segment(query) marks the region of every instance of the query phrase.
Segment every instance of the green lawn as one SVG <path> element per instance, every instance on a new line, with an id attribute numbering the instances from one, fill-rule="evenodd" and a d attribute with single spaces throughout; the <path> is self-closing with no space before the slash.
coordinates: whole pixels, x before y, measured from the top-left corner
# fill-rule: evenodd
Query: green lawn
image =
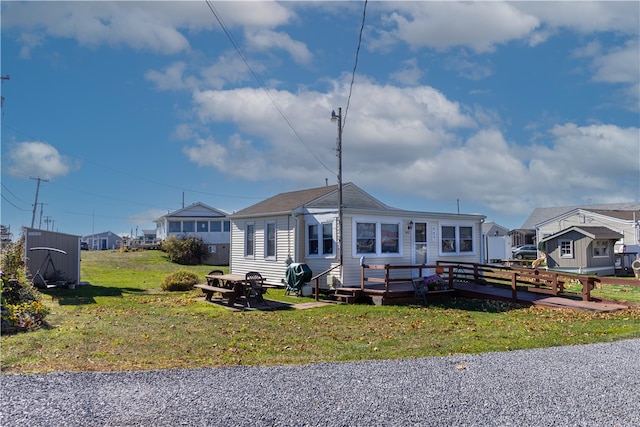
<path id="1" fill-rule="evenodd" d="M 167 261 L 161 251 L 144 251 L 127 253 L 82 251 L 81 278 L 91 284 L 72 290 L 61 290 L 59 295 L 45 295 L 42 300 L 53 310 L 47 319 L 49 326 L 32 332 L 2 336 L 2 371 L 6 373 L 90 370 L 94 371 L 179 368 L 245 365 L 283 365 L 322 362 L 437 356 L 600 342 L 640 337 L 640 309 L 608 313 L 577 312 L 517 306 L 509 303 L 453 298 L 427 307 L 415 306 L 332 305 L 305 310 L 252 311 L 236 312 L 203 301 L 200 290 L 175 293 L 161 292 L 160 283 L 167 274 L 184 267 L 204 276 L 213 266 L 178 266 Z M 283 296 L 283 290 L 270 290 L 266 298 L 295 302 L 306 302 L 314 299 Z"/>

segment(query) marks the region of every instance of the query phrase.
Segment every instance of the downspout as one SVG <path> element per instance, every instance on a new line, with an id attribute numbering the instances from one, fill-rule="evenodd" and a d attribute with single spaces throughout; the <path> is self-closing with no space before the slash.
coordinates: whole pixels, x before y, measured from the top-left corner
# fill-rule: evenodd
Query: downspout
<path id="1" fill-rule="evenodd" d="M 298 245 L 300 237 L 299 237 L 301 233 L 300 228 L 300 221 L 298 216 L 302 214 L 301 207 L 293 210 L 291 215 L 295 222 L 294 231 L 293 254 L 293 260 L 296 262 L 301 262 L 299 255 Z M 291 258 L 291 245 L 289 242 L 289 258 Z"/>

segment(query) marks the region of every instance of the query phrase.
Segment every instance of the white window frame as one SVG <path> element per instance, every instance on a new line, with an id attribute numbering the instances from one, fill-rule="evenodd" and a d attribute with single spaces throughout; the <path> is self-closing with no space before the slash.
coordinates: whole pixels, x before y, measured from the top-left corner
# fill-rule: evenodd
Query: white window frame
<path id="1" fill-rule="evenodd" d="M 255 259 L 255 251 L 256 247 L 255 242 L 256 236 L 255 223 L 251 222 L 247 222 L 249 223 L 245 223 L 244 244 L 244 258 Z M 248 239 L 250 234 L 249 229 L 251 227 L 251 234 L 253 239 L 250 242 Z M 251 248 L 251 252 L 249 252 L 249 248 Z"/>
<path id="2" fill-rule="evenodd" d="M 610 245 L 608 240 L 598 239 L 600 240 L 594 240 L 592 246 L 593 251 L 592 254 L 594 258 L 605 258 L 609 257 L 610 253 Z M 596 254 L 596 249 L 601 249 L 601 254 Z"/>
<path id="3" fill-rule="evenodd" d="M 352 218 L 352 250 L 353 256 L 357 258 L 362 257 L 382 257 L 386 258 L 401 257 L 403 256 L 403 244 L 402 219 L 390 218 L 374 218 L 365 217 L 361 218 Z M 374 224 L 375 228 L 375 237 L 374 252 L 358 252 L 358 224 Z M 398 252 L 382 252 L 382 224 L 387 225 L 393 225 L 397 226 L 398 234 Z"/>
<path id="4" fill-rule="evenodd" d="M 326 221 L 324 222 L 307 222 L 306 230 L 305 249 L 307 257 L 330 258 L 336 258 L 336 249 L 337 245 L 336 240 L 336 232 L 335 221 Z M 325 226 L 330 226 L 331 232 L 332 247 L 331 252 L 325 253 L 324 248 L 325 239 L 324 230 Z M 316 227 L 316 238 L 318 250 L 318 253 L 311 253 L 311 236 L 309 231 L 310 227 Z"/>
<path id="5" fill-rule="evenodd" d="M 274 260 L 277 258 L 277 226 L 275 221 L 269 221 L 265 222 L 264 235 L 264 258 Z M 273 253 L 269 253 L 269 229 L 273 226 Z"/>
<path id="6" fill-rule="evenodd" d="M 558 247 L 561 259 L 562 258 L 574 258 L 574 251 L 573 247 L 574 243 L 573 240 L 565 239 L 563 239 L 558 241 Z M 563 244 L 567 244 L 568 246 L 568 251 L 564 253 Z"/>
<path id="7" fill-rule="evenodd" d="M 438 248 L 440 256 L 456 256 L 475 255 L 477 250 L 476 225 L 471 223 L 440 223 L 440 232 Z M 454 251 L 443 251 L 444 234 L 443 229 L 446 227 L 453 227 L 455 235 L 453 236 L 454 244 Z M 471 228 L 471 251 L 462 251 L 461 249 L 463 240 L 460 231 L 461 228 Z"/>

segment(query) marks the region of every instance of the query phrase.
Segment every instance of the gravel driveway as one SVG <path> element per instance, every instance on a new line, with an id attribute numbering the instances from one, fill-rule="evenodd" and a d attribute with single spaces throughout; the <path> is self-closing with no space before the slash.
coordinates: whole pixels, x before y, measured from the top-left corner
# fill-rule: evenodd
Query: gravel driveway
<path id="1" fill-rule="evenodd" d="M 628 340 L 613 343 L 473 355 L 348 363 L 326 363 L 288 367 L 249 367 L 96 373 L 58 373 L 43 375 L 1 375 L 2 403 L 0 423 L 4 426 L 370 426 L 640 426 L 640 340 Z"/>

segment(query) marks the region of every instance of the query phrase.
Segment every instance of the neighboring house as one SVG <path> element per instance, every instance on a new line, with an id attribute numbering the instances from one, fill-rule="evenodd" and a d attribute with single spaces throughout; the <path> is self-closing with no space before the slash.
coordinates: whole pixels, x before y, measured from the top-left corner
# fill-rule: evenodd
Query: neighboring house
<path id="1" fill-rule="evenodd" d="M 519 229 L 511 231 L 513 241 L 511 245 L 516 246 L 527 244 L 537 244 L 538 241 L 545 236 L 537 232 L 539 224 L 549 224 L 563 219 L 567 214 L 574 213 L 578 210 L 594 212 L 603 211 L 615 211 L 626 212 L 632 219 L 635 211 L 635 217 L 640 217 L 640 203 L 636 202 L 622 203 L 574 206 L 548 207 L 536 208 Z M 551 227 L 549 234 L 562 230 L 559 224 L 556 228 Z M 625 235 L 625 239 L 633 237 Z M 569 226 L 566 222 L 563 228 Z M 602 224 L 593 224 L 597 226 Z M 574 225 L 579 225 L 579 222 Z"/>
<path id="2" fill-rule="evenodd" d="M 155 220 L 156 224 L 156 238 L 161 241 L 166 240 L 169 236 L 182 237 L 193 237 L 200 238 L 207 247 L 207 256 L 203 263 L 211 265 L 228 265 L 230 249 L 230 222 L 227 213 L 198 202 L 186 207 L 167 214 Z"/>
<path id="3" fill-rule="evenodd" d="M 539 243 L 546 253 L 546 260 L 548 269 L 565 271 L 573 273 L 606 276 L 615 274 L 614 243 L 621 238 L 622 234 L 616 232 L 605 226 L 572 226 L 542 239 Z"/>
<path id="4" fill-rule="evenodd" d="M 511 258 L 511 241 L 508 229 L 493 222 L 486 222 L 482 224 L 483 248 L 482 252 L 484 255 L 483 262 L 486 263 L 497 262 Z"/>
<path id="5" fill-rule="evenodd" d="M 146 243 L 147 242 L 155 242 L 156 240 L 157 234 L 157 230 L 155 229 L 150 229 L 146 230 L 142 229 L 142 235 L 141 240 Z"/>
<path id="6" fill-rule="evenodd" d="M 351 183 L 343 184 L 343 268 L 336 268 L 327 275 L 327 279 L 320 282 L 322 287 L 359 286 L 361 279 L 361 261 L 371 264 L 407 265 L 420 264 L 434 265 L 439 260 L 482 263 L 482 224 L 485 217 L 480 215 L 408 211 L 389 207 Z M 244 274 L 249 271 L 259 271 L 268 283 L 278 284 L 285 276 L 287 266 L 292 262 L 308 264 L 315 276 L 339 264 L 338 232 L 339 200 L 338 185 L 282 193 L 239 211 L 230 216 L 232 229 L 230 269 L 232 273 Z"/>
<path id="7" fill-rule="evenodd" d="M 30 280 L 37 286 L 41 287 L 47 284 L 54 284 L 58 282 L 63 282 L 67 285 L 75 285 L 80 283 L 80 236 L 24 227 L 25 243 L 25 255 L 26 265 Z"/>
<path id="8" fill-rule="evenodd" d="M 82 241 L 87 242 L 90 250 L 112 250 L 119 249 L 123 245 L 124 241 L 122 237 L 110 231 L 104 232 L 88 235 L 82 237 Z"/>
<path id="9" fill-rule="evenodd" d="M 550 235 L 573 226 L 583 227 L 586 226 L 604 226 L 622 235 L 619 241 L 619 245 L 623 244 L 628 246 L 628 251 L 632 251 L 633 247 L 637 253 L 640 240 L 640 204 L 636 204 L 636 209 L 629 210 L 609 209 L 598 209 L 590 207 L 578 208 L 565 212 L 559 215 L 540 222 L 536 225 L 537 241 L 540 241 Z"/>

